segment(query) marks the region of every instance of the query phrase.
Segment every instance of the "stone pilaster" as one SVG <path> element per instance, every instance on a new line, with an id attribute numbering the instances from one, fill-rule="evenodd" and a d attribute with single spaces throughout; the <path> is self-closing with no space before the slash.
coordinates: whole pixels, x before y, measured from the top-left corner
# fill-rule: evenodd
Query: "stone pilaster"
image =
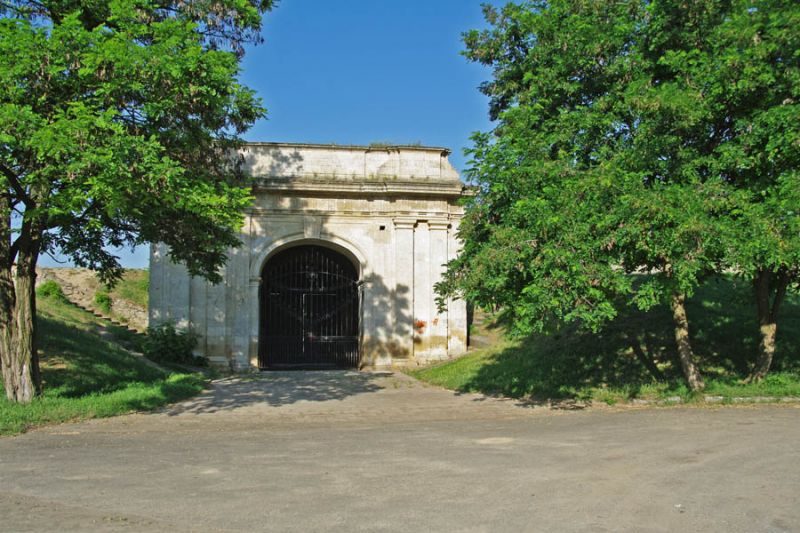
<path id="1" fill-rule="evenodd" d="M 221 366 L 230 366 L 226 349 L 226 286 L 225 281 L 227 274 L 223 266 L 219 272 L 223 281 L 216 284 L 207 283 L 207 326 L 206 330 L 207 340 L 207 352 L 210 360 L 213 364 Z"/>
<path id="2" fill-rule="evenodd" d="M 174 263 L 170 258 L 168 246 L 162 243 L 151 244 L 150 261 L 149 307 L 148 317 L 149 325 L 156 326 L 170 321 L 180 328 L 186 328 L 190 326 L 191 301 L 191 279 L 184 265 Z"/>
<path id="3" fill-rule="evenodd" d="M 394 223 L 395 267 L 395 280 L 393 308 L 394 336 L 393 340 L 396 347 L 396 357 L 403 358 L 413 357 L 414 351 L 414 266 L 415 256 L 414 235 L 416 219 L 410 218 L 395 218 Z"/>
<path id="4" fill-rule="evenodd" d="M 151 305 L 151 317 L 155 325 L 171 321 L 178 328 L 189 328 L 191 303 L 190 296 L 190 277 L 185 267 L 172 261 L 169 255 L 169 249 L 167 245 L 160 243 L 155 246 L 155 251 L 151 251 L 158 266 L 154 279 L 156 286 L 150 290 L 151 294 L 158 293 L 159 299 Z"/>
<path id="5" fill-rule="evenodd" d="M 198 345 L 195 350 L 195 355 L 204 356 L 208 356 L 207 345 L 207 282 L 203 277 L 192 276 L 190 283 L 191 296 L 190 301 L 190 328 L 200 336 L 198 340 Z"/>
<path id="6" fill-rule="evenodd" d="M 445 264 L 448 260 L 448 229 L 449 223 L 446 219 L 440 220 L 431 219 L 428 223 L 430 234 L 430 257 L 429 261 L 430 291 L 429 295 L 431 319 L 429 329 L 429 348 L 428 359 L 445 359 L 448 354 L 448 311 L 439 312 L 435 301 L 436 295 L 433 289 L 434 285 L 442 279 Z"/>
<path id="7" fill-rule="evenodd" d="M 448 355 L 452 357 L 463 354 L 467 349 L 466 339 L 467 331 L 467 303 L 462 299 L 449 299 L 447 302 L 448 311 L 447 315 L 448 321 Z M 451 219 L 451 226 L 448 236 L 448 260 L 452 260 L 457 257 L 461 249 L 461 245 L 456 236 L 459 220 L 457 219 Z"/>
<path id="8" fill-rule="evenodd" d="M 260 292 L 261 278 L 250 278 L 248 286 L 249 318 L 249 360 L 251 368 L 258 368 L 259 364 L 258 360 L 260 317 Z"/>
<path id="9" fill-rule="evenodd" d="M 242 242 L 242 246 L 229 250 L 226 276 L 226 353 L 231 359 L 233 368 L 237 370 L 246 370 L 249 366 L 249 331 L 250 327 L 248 297 L 250 232 L 246 229 L 239 237 Z M 250 216 L 245 218 L 245 228 L 249 227 Z"/>
<path id="10" fill-rule="evenodd" d="M 413 309 L 414 329 L 414 358 L 426 361 L 429 357 L 431 326 L 433 311 L 433 303 L 431 287 L 430 248 L 431 243 L 429 225 L 427 221 L 418 221 L 414 236 L 414 305 Z"/>
<path id="11" fill-rule="evenodd" d="M 163 300 L 165 295 L 164 284 L 164 245 L 160 243 L 153 243 L 150 247 L 149 276 L 148 301 L 148 326 L 157 326 L 165 320 L 165 312 Z"/>

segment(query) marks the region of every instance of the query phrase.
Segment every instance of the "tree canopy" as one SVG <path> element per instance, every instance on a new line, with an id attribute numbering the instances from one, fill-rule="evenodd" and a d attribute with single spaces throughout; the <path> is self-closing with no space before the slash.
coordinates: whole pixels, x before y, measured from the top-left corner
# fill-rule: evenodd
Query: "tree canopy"
<path id="1" fill-rule="evenodd" d="M 265 112 L 254 92 L 237 81 L 245 44 L 259 40 L 262 13 L 271 8 L 271 0 L 191 0 L 187 1 L 117 0 L 102 2 L 80 0 L 0 1 L 0 194 L 0 340 L 4 382 L 10 399 L 30 400 L 32 388 L 24 383 L 26 372 L 36 373 L 35 348 L 32 344 L 35 304 L 32 285 L 39 252 L 62 252 L 78 265 L 98 270 L 103 280 L 110 281 L 120 274 L 120 264 L 107 247 L 155 242 L 168 243 L 173 258 L 186 264 L 190 273 L 216 281 L 228 247 L 239 245 L 236 234 L 250 198 L 234 151 L 241 135 Z"/>
<path id="2" fill-rule="evenodd" d="M 515 333 L 523 334 L 553 328 L 570 321 L 596 330 L 616 315 L 620 305 L 636 305 L 644 309 L 663 302 L 672 305 L 679 356 L 690 385 L 697 390 L 703 386 L 691 349 L 684 301 L 706 276 L 728 269 L 751 278 L 765 271 L 782 280 L 797 279 L 798 167 L 798 36 L 795 30 L 800 7 L 789 1 L 680 2 L 672 0 L 643 1 L 563 0 L 511 3 L 502 8 L 484 7 L 490 29 L 465 33 L 466 57 L 493 68 L 493 78 L 480 88 L 490 99 L 490 114 L 497 122 L 492 132 L 475 134 L 469 175 L 479 191 L 469 202 L 461 233 L 465 247 L 438 288 L 445 295 L 459 294 L 483 306 L 498 306 Z"/>

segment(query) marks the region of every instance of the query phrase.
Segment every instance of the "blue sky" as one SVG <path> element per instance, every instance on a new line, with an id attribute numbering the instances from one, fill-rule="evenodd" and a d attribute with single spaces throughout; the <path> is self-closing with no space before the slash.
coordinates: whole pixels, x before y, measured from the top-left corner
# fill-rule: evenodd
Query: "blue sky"
<path id="1" fill-rule="evenodd" d="M 267 118 L 258 122 L 245 136 L 246 140 L 351 144 L 367 144 L 374 142 L 415 143 L 447 147 L 452 150 L 451 161 L 460 172 L 467 166 L 462 150 L 469 145 L 469 137 L 472 131 L 489 129 L 486 98 L 477 91 L 478 85 L 490 76 L 487 69 L 467 61 L 460 53 L 463 48 L 461 33 L 469 29 L 485 27 L 479 0 L 344 0 L 336 3 L 326 0 L 282 0 L 274 11 L 265 16 L 264 43 L 249 49 L 243 61 L 242 82 L 258 92 L 268 110 Z M 122 250 L 118 253 L 125 267 L 142 268 L 147 266 L 149 249 L 142 247 L 133 252 Z M 41 257 L 41 266 L 56 265 L 49 257 Z"/>

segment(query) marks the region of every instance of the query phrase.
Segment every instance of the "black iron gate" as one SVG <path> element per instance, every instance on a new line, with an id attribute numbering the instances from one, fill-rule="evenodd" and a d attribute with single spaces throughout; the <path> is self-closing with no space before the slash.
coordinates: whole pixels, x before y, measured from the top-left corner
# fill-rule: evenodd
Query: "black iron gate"
<path id="1" fill-rule="evenodd" d="M 324 247 L 307 245 L 290 248 L 276 255 L 268 261 L 262 273 L 260 312 L 259 362 L 260 368 L 357 368 L 359 361 L 359 314 L 360 287 L 357 270 L 345 256 Z"/>

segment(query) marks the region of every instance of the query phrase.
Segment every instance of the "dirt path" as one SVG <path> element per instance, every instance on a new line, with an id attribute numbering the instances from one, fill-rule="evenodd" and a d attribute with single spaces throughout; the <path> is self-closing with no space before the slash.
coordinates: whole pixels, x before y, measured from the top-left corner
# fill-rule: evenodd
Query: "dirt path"
<path id="1" fill-rule="evenodd" d="M 218 380 L 206 394 L 158 413 L 63 425 L 0 440 L 0 514 L 4 531 L 561 531 L 797 531 L 800 526 L 800 451 L 800 408 L 790 406 L 618 409 L 559 411 L 519 407 L 513 402 L 453 393 L 424 385 L 403 375 L 338 372 L 288 372 Z"/>

